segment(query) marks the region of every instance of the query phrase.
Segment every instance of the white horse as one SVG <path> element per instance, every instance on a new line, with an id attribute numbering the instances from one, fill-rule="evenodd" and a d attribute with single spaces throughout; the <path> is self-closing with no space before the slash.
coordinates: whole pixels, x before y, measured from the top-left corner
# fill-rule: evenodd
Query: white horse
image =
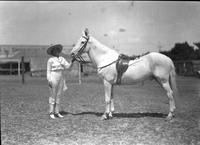
<path id="1" fill-rule="evenodd" d="M 120 54 L 114 50 L 104 45 L 98 41 L 93 37 L 89 35 L 88 29 L 85 29 L 81 37 L 71 51 L 72 58 L 78 61 L 85 61 L 81 56 L 82 53 L 87 53 L 91 60 L 93 64 L 95 64 L 98 70 L 98 75 L 103 79 L 105 92 L 105 99 L 106 105 L 105 112 L 102 116 L 102 119 L 107 119 L 111 118 L 114 111 L 113 92 L 113 85 L 115 85 L 117 80 L 117 76 L 116 63 Z M 169 107 L 170 105 L 169 112 L 167 118 L 170 121 L 174 115 L 175 105 L 174 97 L 176 89 L 176 85 L 175 76 L 176 75 L 175 70 L 174 64 L 170 58 L 162 54 L 154 52 L 152 52 L 137 59 L 135 60 L 130 60 L 128 69 L 126 71 L 123 75 L 121 79 L 127 79 L 133 82 L 141 82 L 149 78 L 154 79 L 166 90 L 169 101 Z M 87 47 L 87 45 L 91 45 Z"/>

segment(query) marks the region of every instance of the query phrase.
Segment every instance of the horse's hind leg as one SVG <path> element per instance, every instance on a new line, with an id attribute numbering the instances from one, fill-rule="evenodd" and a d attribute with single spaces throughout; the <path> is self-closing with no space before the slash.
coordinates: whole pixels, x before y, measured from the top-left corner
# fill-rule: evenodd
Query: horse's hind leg
<path id="1" fill-rule="evenodd" d="M 167 117 L 167 120 L 171 120 L 174 114 L 173 114 L 176 107 L 175 108 L 175 103 L 173 95 L 173 92 L 170 86 L 169 81 L 161 81 L 161 83 L 162 87 L 166 90 L 168 98 L 169 98 L 169 107 L 170 105 L 169 113 Z"/>

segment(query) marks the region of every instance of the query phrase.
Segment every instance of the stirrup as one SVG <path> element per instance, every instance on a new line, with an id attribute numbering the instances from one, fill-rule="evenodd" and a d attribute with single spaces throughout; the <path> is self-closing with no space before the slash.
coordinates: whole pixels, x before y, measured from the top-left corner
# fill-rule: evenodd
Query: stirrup
<path id="1" fill-rule="evenodd" d="M 60 118 L 61 118 L 65 117 L 60 114 L 60 113 L 56 113 L 56 116 Z"/>
<path id="2" fill-rule="evenodd" d="M 52 111 L 49 115 L 49 116 L 51 119 L 55 119 L 55 116 L 53 112 Z"/>

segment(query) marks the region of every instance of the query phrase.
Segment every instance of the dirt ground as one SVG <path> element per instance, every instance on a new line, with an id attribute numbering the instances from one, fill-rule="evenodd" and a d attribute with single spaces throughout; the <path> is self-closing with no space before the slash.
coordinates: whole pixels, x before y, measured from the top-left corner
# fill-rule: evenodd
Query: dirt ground
<path id="1" fill-rule="evenodd" d="M 26 83 L 22 85 L 19 77 L 0 76 L 1 115 L 1 141 L 2 145 L 200 145 L 200 79 L 192 77 L 178 77 L 177 80 L 179 92 L 179 97 L 175 98 L 177 105 L 176 115 L 173 121 L 169 122 L 165 120 L 167 114 L 169 109 L 168 99 L 164 91 L 155 81 L 147 81 L 143 84 L 117 86 L 114 88 L 115 106 L 115 113 L 113 119 L 104 121 L 100 120 L 105 108 L 103 84 L 100 79 L 95 76 L 84 77 L 81 85 L 71 79 L 67 79 L 68 85 L 68 89 L 65 93 L 62 99 L 62 113 L 65 117 L 61 119 L 50 120 L 48 116 L 48 95 L 49 95 L 46 78 L 31 78 L 26 76 Z"/>

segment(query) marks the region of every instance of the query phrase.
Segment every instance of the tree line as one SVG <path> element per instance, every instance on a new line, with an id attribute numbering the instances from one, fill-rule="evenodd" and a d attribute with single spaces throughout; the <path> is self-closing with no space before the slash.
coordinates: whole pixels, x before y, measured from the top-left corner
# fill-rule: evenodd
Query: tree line
<path id="1" fill-rule="evenodd" d="M 175 61 L 178 60 L 200 60 L 200 42 L 194 43 L 192 43 L 198 47 L 198 49 L 194 49 L 194 46 L 190 46 L 187 41 L 182 43 L 175 43 L 174 47 L 171 50 L 167 51 L 161 51 L 159 52 L 168 56 L 173 60 Z"/>

